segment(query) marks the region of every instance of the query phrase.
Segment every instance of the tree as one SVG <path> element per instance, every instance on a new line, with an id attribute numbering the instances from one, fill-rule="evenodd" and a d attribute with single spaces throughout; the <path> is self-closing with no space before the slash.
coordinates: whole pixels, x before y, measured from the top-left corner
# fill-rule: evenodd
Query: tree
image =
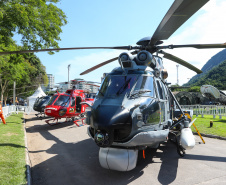
<path id="1" fill-rule="evenodd" d="M 15 64 L 18 64 L 18 59 L 21 59 L 21 56 L 19 56 L 16 60 L 14 59 L 15 55 L 11 56 L 9 55 L 5 55 L 7 56 L 1 56 L 0 59 L 0 82 L 1 96 L 0 98 L 2 102 L 3 100 L 3 95 L 6 90 L 8 86 L 9 81 L 10 81 L 9 79 L 13 80 L 19 77 L 16 75 L 20 73 L 21 66 L 18 66 L 18 72 L 16 69 Z M 15 43 L 11 42 L 13 43 L 9 46 L 11 47 L 6 47 L 2 45 L 1 44 L 2 48 L 9 50 L 16 50 L 17 48 L 15 44 Z M 10 63 L 8 61 L 14 61 Z"/>
<path id="2" fill-rule="evenodd" d="M 51 47 L 58 48 L 58 42 L 56 42 L 60 40 L 59 34 L 62 32 L 61 27 L 67 23 L 65 15 L 63 11 L 53 4 L 57 3 L 61 0 L 1 0 L 0 3 L 0 47 L 3 43 L 6 47 L 12 44 L 12 38 L 14 34 L 18 34 L 22 36 L 22 43 L 25 49 L 42 49 Z M 0 48 L 1 49 L 5 48 Z"/>
<path id="3" fill-rule="evenodd" d="M 9 51 L 27 49 L 43 49 L 51 47 L 56 48 L 58 47 L 58 42 L 60 39 L 59 34 L 62 32 L 61 27 L 67 23 L 65 13 L 55 5 L 61 0 L 0 0 L 0 51 Z M 0 80 L 1 100 L 3 100 L 3 94 L 6 98 L 13 91 L 11 90 L 13 81 L 17 81 L 17 86 L 24 87 L 19 90 L 20 92 L 28 90 L 24 86 L 29 86 L 39 83 L 47 83 L 48 79 L 45 71 L 45 67 L 41 64 L 40 60 L 33 54 L 24 54 L 22 55 L 14 55 L 0 56 Z M 16 34 L 22 36 L 22 46 L 17 46 L 12 38 Z"/>
<path id="4" fill-rule="evenodd" d="M 31 53 L 31 54 L 14 55 L 2 56 L 0 58 L 0 74 L 1 74 L 0 78 L 1 100 L 2 102 L 3 100 L 3 96 L 4 94 L 4 99 L 6 102 L 7 97 L 11 95 L 12 95 L 13 82 L 16 81 L 17 87 L 20 87 L 19 88 L 16 93 L 21 93 L 33 90 L 34 89 L 40 84 L 46 84 L 47 86 L 48 80 L 47 75 L 44 67 L 39 59 L 35 54 Z M 16 49 L 18 48 L 15 44 L 13 48 L 11 44 L 10 50 L 11 49 Z"/>
<path id="5" fill-rule="evenodd" d="M 200 92 L 200 86 L 192 86 L 186 91 L 191 92 Z"/>

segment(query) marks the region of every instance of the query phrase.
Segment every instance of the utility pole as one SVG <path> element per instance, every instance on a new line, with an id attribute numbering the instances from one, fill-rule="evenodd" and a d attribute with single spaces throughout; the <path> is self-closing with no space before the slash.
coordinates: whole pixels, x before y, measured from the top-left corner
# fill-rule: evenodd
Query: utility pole
<path id="1" fill-rule="evenodd" d="M 179 85 L 179 84 L 178 71 L 178 69 L 179 65 L 176 65 L 177 69 L 177 85 Z"/>
<path id="2" fill-rule="evenodd" d="M 16 93 L 16 82 L 14 80 L 13 87 L 13 105 L 15 105 Z"/>
<path id="3" fill-rule="evenodd" d="M 69 64 L 68 67 L 68 90 L 70 87 L 69 74 L 69 71 L 71 64 Z"/>

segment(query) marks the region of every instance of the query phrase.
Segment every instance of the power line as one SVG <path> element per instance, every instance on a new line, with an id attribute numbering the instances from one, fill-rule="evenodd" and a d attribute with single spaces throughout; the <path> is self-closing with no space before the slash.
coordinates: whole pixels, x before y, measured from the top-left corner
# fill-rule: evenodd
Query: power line
<path id="1" fill-rule="evenodd" d="M 33 85 L 31 86 L 26 86 L 18 88 L 15 89 L 18 89 L 27 88 L 27 87 L 40 86 L 38 85 Z M 12 90 L 14 89 L 10 89 L 8 90 Z M 43 85 L 45 84 L 40 84 Z"/>

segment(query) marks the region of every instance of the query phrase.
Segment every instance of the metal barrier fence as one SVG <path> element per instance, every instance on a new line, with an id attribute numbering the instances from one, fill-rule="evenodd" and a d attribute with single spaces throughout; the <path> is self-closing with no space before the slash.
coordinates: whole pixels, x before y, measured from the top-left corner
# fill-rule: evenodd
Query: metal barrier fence
<path id="1" fill-rule="evenodd" d="M 13 113 L 23 112 L 27 114 L 31 114 L 29 113 L 33 110 L 32 107 L 26 106 L 14 105 L 10 105 L 12 106 L 8 106 L 2 107 L 3 114 L 5 118 L 9 116 Z"/>
<path id="2" fill-rule="evenodd" d="M 191 110 L 193 110 L 193 114 L 197 116 L 200 115 L 213 115 L 213 118 L 215 118 L 215 116 L 219 116 L 221 120 L 222 116 L 226 116 L 226 106 L 224 105 L 181 105 L 182 109 Z"/>

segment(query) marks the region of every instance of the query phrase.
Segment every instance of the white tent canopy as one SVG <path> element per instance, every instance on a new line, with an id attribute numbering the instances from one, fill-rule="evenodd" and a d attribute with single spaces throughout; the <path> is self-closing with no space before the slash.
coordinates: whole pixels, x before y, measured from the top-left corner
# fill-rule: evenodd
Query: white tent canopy
<path id="1" fill-rule="evenodd" d="M 39 97 L 46 96 L 46 95 L 43 91 L 40 85 L 36 91 L 35 91 L 33 95 L 27 98 L 28 107 L 29 106 L 33 108 L 33 106 L 35 102 L 35 100 Z"/>

